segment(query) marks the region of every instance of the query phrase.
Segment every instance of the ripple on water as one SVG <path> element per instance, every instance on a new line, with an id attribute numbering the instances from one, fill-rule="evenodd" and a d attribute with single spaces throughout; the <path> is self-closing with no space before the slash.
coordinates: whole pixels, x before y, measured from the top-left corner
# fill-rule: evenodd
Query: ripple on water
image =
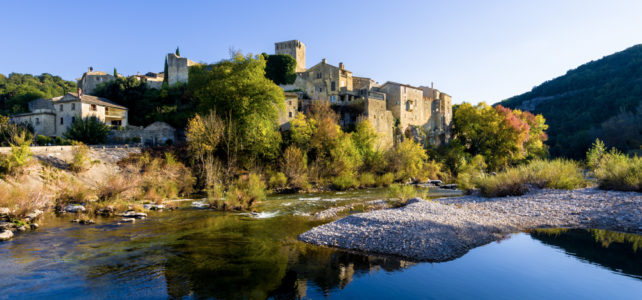
<path id="1" fill-rule="evenodd" d="M 306 197 L 301 197 L 297 200 L 306 201 L 316 201 L 321 200 L 321 197 L 312 197 L 304 198 Z"/>

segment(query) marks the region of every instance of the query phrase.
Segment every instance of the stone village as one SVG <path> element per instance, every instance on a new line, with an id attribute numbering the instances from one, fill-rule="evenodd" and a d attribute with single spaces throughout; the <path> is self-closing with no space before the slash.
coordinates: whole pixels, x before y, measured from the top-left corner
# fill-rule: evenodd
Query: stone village
<path id="1" fill-rule="evenodd" d="M 430 86 L 414 86 L 390 81 L 380 84 L 370 78 L 354 76 L 341 61 L 337 66 L 329 64 L 325 58 L 311 68 L 306 68 L 306 45 L 297 40 L 275 43 L 275 54 L 288 54 L 296 60 L 296 78 L 294 84 L 280 85 L 285 93 L 286 109 L 279 114 L 279 125 L 282 130 L 288 130 L 290 121 L 299 113 L 305 113 L 308 106 L 316 101 L 323 101 L 329 103 L 339 116 L 340 125 L 344 127 L 354 125 L 360 117 L 368 119 L 381 137 L 379 147 L 386 148 L 392 146 L 395 136 L 403 135 L 425 140 L 429 144 L 437 145 L 448 142 L 450 135 L 450 128 L 452 117 L 452 101 L 450 96 Z M 127 121 L 128 109 L 107 99 L 91 95 L 95 88 L 102 83 L 115 80 L 115 76 L 99 71 L 94 71 L 91 67 L 77 81 L 79 91 L 54 98 L 33 100 L 29 104 L 29 112 L 11 116 L 12 123 L 29 123 L 34 129 L 35 133 L 47 136 L 61 136 L 76 119 L 94 116 L 113 128 L 110 136 L 112 140 L 136 139 L 148 146 L 171 143 L 177 140 L 177 131 L 166 123 L 156 122 L 146 127 L 130 126 Z M 166 75 L 169 85 L 188 82 L 189 67 L 197 63 L 186 58 L 170 53 L 167 57 L 167 74 L 150 72 L 143 75 L 138 74 L 133 76 L 143 81 L 151 88 L 161 88 Z"/>

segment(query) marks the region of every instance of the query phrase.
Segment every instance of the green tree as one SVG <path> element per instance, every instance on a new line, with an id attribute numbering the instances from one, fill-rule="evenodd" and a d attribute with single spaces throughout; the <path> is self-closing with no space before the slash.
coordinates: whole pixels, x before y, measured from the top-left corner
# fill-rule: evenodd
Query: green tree
<path id="1" fill-rule="evenodd" d="M 118 73 L 116 68 L 114 68 L 113 72 L 113 76 L 116 78 L 118 78 Z"/>
<path id="2" fill-rule="evenodd" d="M 167 57 L 165 58 L 164 67 L 164 73 L 163 84 L 165 87 L 168 83 L 168 66 Z"/>
<path id="3" fill-rule="evenodd" d="M 267 78 L 271 79 L 274 83 L 279 84 L 291 84 L 295 82 L 296 76 L 296 60 L 289 55 L 285 54 L 286 55 L 281 54 L 277 55 L 269 55 L 265 58 L 267 59 L 265 70 Z"/>
<path id="4" fill-rule="evenodd" d="M 175 54 L 178 56 L 180 56 L 180 51 L 178 45 L 175 52 Z"/>
<path id="5" fill-rule="evenodd" d="M 403 181 L 420 176 L 428 157 L 426 152 L 421 145 L 410 139 L 406 139 L 388 151 L 387 155 L 390 171 L 394 172 L 397 179 Z"/>
<path id="6" fill-rule="evenodd" d="M 239 141 L 239 151 L 251 160 L 258 158 L 271 160 L 277 157 L 281 138 L 278 129 L 278 117 L 279 109 L 285 110 L 284 93 L 278 86 L 265 77 L 265 61 L 257 57 L 247 56 L 236 54 L 233 58 L 211 65 L 199 65 L 191 67 L 189 71 L 190 80 L 188 86 L 189 91 L 198 104 L 198 111 L 204 114 L 214 110 L 226 124 L 234 123 L 234 131 Z M 225 140 L 234 138 L 228 135 Z"/>
<path id="7" fill-rule="evenodd" d="M 76 83 L 64 80 L 60 77 L 46 73 L 36 76 L 28 74 L 12 73 L 7 78 L 0 73 L 0 115 L 7 115 L 26 112 L 28 111 L 28 102 L 40 98 L 49 98 L 62 95 L 67 92 L 72 91 L 76 89 Z"/>
<path id="8" fill-rule="evenodd" d="M 92 116 L 82 119 L 78 119 L 74 121 L 64 134 L 63 134 L 65 138 L 87 144 L 100 144 L 105 142 L 110 130 L 110 127 L 102 122 L 97 118 Z"/>

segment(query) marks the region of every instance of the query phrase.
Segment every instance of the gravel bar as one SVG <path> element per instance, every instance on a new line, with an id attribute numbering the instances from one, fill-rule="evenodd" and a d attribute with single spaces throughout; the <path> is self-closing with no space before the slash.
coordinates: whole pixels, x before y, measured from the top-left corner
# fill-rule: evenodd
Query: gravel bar
<path id="1" fill-rule="evenodd" d="M 397 256 L 416 261 L 446 261 L 462 256 L 471 249 L 500 239 L 511 233 L 530 229 L 555 227 L 588 229 L 594 228 L 642 234 L 642 193 L 606 191 L 595 188 L 572 190 L 557 190 L 545 189 L 532 191 L 522 196 L 495 198 L 486 198 L 478 196 L 467 196 L 429 200 L 417 198 L 410 200 L 406 206 L 394 209 L 388 209 L 356 214 L 314 228 L 300 235 L 298 239 L 311 244 L 354 250 L 367 253 Z"/>

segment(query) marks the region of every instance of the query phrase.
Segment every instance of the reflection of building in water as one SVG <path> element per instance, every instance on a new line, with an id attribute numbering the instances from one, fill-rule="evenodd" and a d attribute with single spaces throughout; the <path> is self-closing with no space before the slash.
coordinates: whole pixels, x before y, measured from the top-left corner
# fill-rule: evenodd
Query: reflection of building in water
<path id="1" fill-rule="evenodd" d="M 342 263 L 339 267 L 339 284 L 340 288 L 343 288 L 352 281 L 354 273 L 354 263 L 350 263 L 346 266 L 345 267 Z"/>

